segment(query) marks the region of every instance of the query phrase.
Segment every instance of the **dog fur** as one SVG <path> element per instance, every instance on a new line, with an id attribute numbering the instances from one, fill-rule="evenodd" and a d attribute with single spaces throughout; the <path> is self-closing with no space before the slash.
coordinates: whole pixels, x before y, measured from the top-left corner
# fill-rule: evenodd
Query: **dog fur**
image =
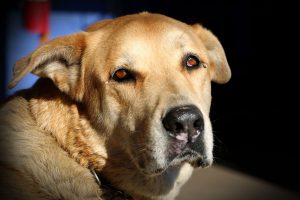
<path id="1" fill-rule="evenodd" d="M 202 113 L 205 124 L 201 146 L 209 165 L 213 162 L 213 137 L 209 114 L 211 99 L 211 81 L 224 84 L 230 79 L 231 73 L 222 47 L 217 38 L 208 30 L 197 24 L 191 26 L 160 14 L 141 13 L 98 22 L 88 27 L 86 31 L 57 38 L 42 45 L 15 64 L 13 74 L 9 87 L 14 87 L 26 74 L 31 73 L 41 77 L 32 88 L 17 93 L 11 97 L 1 106 L 0 117 L 0 163 L 1 197 L 8 199 L 105 199 L 105 189 L 98 185 L 91 171 L 92 170 L 104 177 L 112 185 L 137 200 L 156 199 L 169 200 L 175 198 L 181 186 L 188 180 L 194 168 L 192 159 L 182 160 L 174 162 L 167 159 L 169 140 L 166 136 L 161 120 L 171 107 L 187 105 L 195 105 Z M 188 70 L 182 66 L 182 58 L 189 52 L 197 54 L 202 64 L 198 69 Z M 134 73 L 135 81 L 119 82 L 112 79 L 113 74 L 121 67 L 125 67 Z M 154 172 L 159 168 L 164 170 L 160 173 Z"/>

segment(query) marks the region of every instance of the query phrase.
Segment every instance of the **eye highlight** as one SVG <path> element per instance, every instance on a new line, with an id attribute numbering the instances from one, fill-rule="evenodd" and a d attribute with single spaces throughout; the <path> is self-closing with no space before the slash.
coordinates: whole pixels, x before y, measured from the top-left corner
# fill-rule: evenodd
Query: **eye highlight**
<path id="1" fill-rule="evenodd" d="M 112 78 L 114 81 L 121 82 L 125 82 L 135 80 L 135 79 L 134 75 L 127 69 L 125 68 L 121 68 L 117 70 L 112 74 Z"/>

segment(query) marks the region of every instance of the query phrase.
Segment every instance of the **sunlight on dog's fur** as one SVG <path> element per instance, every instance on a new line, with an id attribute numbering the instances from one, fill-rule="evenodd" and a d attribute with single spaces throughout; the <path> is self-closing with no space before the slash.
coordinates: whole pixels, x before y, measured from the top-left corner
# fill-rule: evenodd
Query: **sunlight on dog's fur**
<path id="1" fill-rule="evenodd" d="M 88 27 L 86 31 L 57 38 L 39 47 L 29 55 L 18 61 L 14 67 L 13 78 L 8 86 L 13 87 L 27 74 L 32 73 L 41 77 L 32 88 L 20 92 L 9 98 L 1 108 L 0 114 L 1 152 L 0 161 L 1 179 L 0 196 L 10 199 L 108 199 L 109 194 L 115 189 L 122 192 L 132 199 L 159 199 L 170 200 L 175 198 L 180 188 L 189 178 L 194 167 L 207 167 L 213 163 L 213 137 L 209 114 L 211 99 L 211 81 L 224 84 L 230 79 L 231 73 L 222 47 L 217 38 L 208 30 L 197 24 L 191 26 L 159 14 L 142 13 L 98 22 Z M 96 177 L 100 178 L 101 186 L 97 185 Z M 111 187 L 106 187 L 107 182 Z"/>

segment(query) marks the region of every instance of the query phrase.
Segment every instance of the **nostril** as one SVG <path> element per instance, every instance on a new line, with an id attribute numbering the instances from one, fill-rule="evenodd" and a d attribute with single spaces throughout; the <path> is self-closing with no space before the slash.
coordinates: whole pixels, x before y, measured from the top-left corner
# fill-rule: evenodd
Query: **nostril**
<path id="1" fill-rule="evenodd" d="M 184 131 L 184 128 L 182 124 L 177 122 L 175 124 L 175 128 L 176 132 L 179 132 Z"/>
<path id="2" fill-rule="evenodd" d="M 173 122 L 175 123 L 163 123 L 164 126 L 167 131 L 176 132 L 178 133 L 179 132 L 183 130 L 184 130 L 184 128 L 182 124 L 178 122 Z"/>
<path id="3" fill-rule="evenodd" d="M 193 125 L 194 125 L 194 128 L 201 131 L 204 129 L 203 124 L 204 126 L 203 120 L 199 118 L 199 119 L 196 120 Z"/>

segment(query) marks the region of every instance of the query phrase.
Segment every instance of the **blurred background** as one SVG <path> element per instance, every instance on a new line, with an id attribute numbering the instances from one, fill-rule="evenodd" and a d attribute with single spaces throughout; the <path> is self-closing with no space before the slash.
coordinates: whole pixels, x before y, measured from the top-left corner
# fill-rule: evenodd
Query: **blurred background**
<path id="1" fill-rule="evenodd" d="M 299 181 L 300 177 L 299 150 L 296 104 L 296 100 L 293 95 L 296 91 L 294 75 L 287 67 L 283 57 L 275 56 L 283 50 L 278 48 L 278 44 L 283 43 L 276 35 L 280 29 L 275 18 L 278 14 L 274 9 L 274 3 L 270 0 L 253 1 L 247 0 L 208 0 L 204 1 L 178 0 L 63 0 L 18 1 L 14 0 L 6 2 L 1 2 L 1 24 L 0 40 L 1 44 L 0 77 L 0 94 L 2 99 L 19 89 L 30 87 L 37 78 L 30 74 L 13 90 L 7 90 L 7 83 L 11 77 L 13 64 L 20 58 L 33 50 L 43 41 L 74 32 L 83 30 L 89 24 L 99 20 L 116 17 L 122 15 L 144 11 L 164 14 L 189 24 L 200 23 L 211 30 L 220 40 L 225 50 L 233 75 L 231 81 L 225 85 L 218 85 L 213 83 L 212 95 L 213 97 L 211 115 L 215 137 L 215 157 L 216 168 L 207 172 L 213 176 L 204 177 L 203 180 L 210 180 L 210 185 L 202 181 L 195 184 L 212 186 L 208 190 L 219 191 L 220 196 L 214 196 L 212 191 L 205 199 L 225 199 L 223 195 L 231 189 L 233 193 L 240 191 L 239 182 L 242 186 L 243 179 L 236 178 L 245 176 L 247 180 L 263 182 L 263 186 L 249 188 L 248 193 L 260 192 L 258 196 L 252 196 L 248 199 L 267 199 L 268 195 L 275 198 L 277 189 L 284 191 L 287 196 L 279 196 L 285 199 L 290 194 L 299 197 L 300 191 Z M 189 189 L 185 189 L 187 196 L 180 199 L 201 199 L 196 196 L 187 198 Z M 232 181 L 236 183 L 227 185 L 228 190 L 223 191 L 219 189 Z M 227 199 L 245 199 L 233 195 Z M 263 189 L 265 185 L 270 185 L 274 190 Z M 226 170 L 225 175 L 213 170 Z M 248 185 L 244 185 L 244 194 L 247 194 Z M 209 177 L 217 177 L 216 180 Z"/>

